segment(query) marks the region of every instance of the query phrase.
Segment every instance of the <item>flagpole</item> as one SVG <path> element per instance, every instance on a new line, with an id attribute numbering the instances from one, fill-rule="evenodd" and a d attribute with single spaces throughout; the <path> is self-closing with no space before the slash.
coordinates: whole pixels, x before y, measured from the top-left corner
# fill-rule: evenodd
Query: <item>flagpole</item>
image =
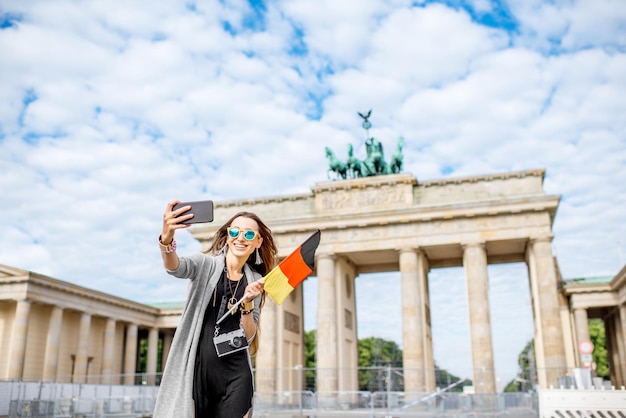
<path id="1" fill-rule="evenodd" d="M 247 292 L 242 298 L 233 305 L 231 307 L 222 317 L 217 320 L 216 325 L 218 325 L 224 320 L 231 314 L 234 314 L 236 308 L 243 302 L 244 298 L 251 295 Z"/>

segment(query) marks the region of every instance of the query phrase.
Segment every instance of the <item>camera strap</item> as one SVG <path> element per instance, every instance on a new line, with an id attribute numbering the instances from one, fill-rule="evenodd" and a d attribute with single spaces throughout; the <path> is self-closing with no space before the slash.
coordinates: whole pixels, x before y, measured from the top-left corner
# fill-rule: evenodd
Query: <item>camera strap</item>
<path id="1" fill-rule="evenodd" d="M 225 312 L 227 303 L 228 302 L 227 283 L 228 277 L 227 279 L 226 268 L 222 275 L 223 289 L 224 287 L 223 293 L 217 318 L 222 318 Z M 217 337 L 219 334 L 220 326 L 216 324 L 215 328 L 214 337 Z M 217 286 L 220 284 L 218 283 L 215 285 Z"/>

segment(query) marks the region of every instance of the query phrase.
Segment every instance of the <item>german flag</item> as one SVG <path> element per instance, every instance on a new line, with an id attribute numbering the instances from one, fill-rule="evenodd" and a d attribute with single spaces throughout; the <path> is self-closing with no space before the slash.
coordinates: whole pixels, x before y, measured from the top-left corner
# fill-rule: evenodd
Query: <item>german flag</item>
<path id="1" fill-rule="evenodd" d="M 313 272 L 314 264 L 315 252 L 319 244 L 321 232 L 317 230 L 289 255 L 265 276 L 265 280 L 264 289 L 278 305 L 281 305 L 288 295 L 303 281 Z"/>

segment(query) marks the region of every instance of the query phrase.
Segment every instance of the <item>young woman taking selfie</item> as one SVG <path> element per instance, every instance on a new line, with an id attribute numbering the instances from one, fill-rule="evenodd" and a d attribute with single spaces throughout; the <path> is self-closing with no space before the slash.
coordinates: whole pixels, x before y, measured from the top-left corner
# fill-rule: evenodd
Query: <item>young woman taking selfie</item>
<path id="1" fill-rule="evenodd" d="M 168 202 L 163 218 L 163 227 L 159 242 L 166 271 L 175 277 L 189 280 L 189 289 L 185 306 L 170 349 L 153 414 L 153 418 L 235 418 L 252 416 L 253 380 L 251 359 L 258 347 L 260 310 L 264 302 L 263 277 L 275 266 L 277 249 L 271 231 L 256 214 L 245 212 L 237 213 L 218 229 L 208 252 L 186 256 L 176 255 L 175 231 L 191 226 L 185 222 L 193 217 L 189 205 L 174 209 L 178 201 Z M 230 308 L 243 298 L 243 302 L 234 309 Z"/>

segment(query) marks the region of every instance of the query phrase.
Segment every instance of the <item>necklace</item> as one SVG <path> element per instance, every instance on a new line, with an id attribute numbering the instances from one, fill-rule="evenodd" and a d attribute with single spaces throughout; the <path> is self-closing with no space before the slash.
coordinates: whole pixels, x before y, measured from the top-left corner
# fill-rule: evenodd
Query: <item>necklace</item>
<path id="1" fill-rule="evenodd" d="M 231 283 L 231 281 L 228 276 L 228 272 L 226 272 L 227 279 L 229 288 L 231 293 L 231 297 L 228 301 L 227 308 L 229 312 L 233 305 L 237 303 L 236 295 L 239 285 L 243 278 L 243 276 L 238 280 L 234 291 L 233 291 Z M 232 311 L 230 315 L 234 315 L 236 311 Z"/>

